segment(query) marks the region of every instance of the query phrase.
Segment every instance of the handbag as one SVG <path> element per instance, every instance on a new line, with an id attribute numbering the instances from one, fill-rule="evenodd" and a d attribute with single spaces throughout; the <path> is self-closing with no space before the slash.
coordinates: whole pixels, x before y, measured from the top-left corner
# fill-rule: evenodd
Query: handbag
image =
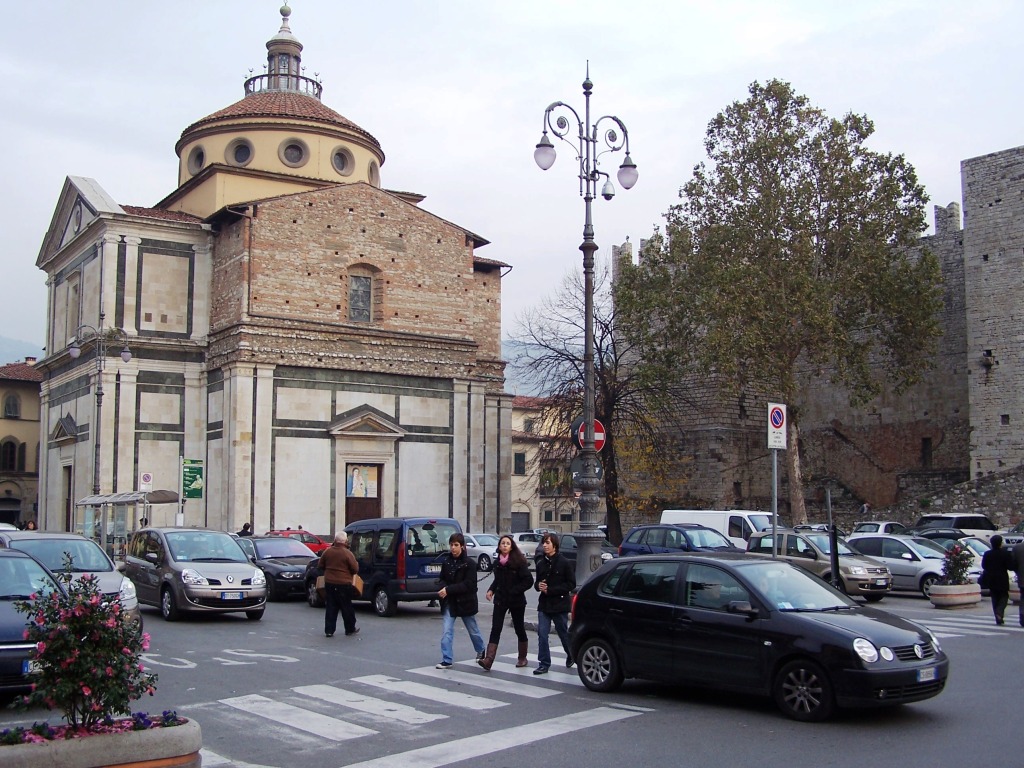
<path id="1" fill-rule="evenodd" d="M 978 584 L 980 588 L 985 589 L 989 587 L 989 579 L 988 574 L 984 571 L 982 571 L 979 577 Z"/>
<path id="2" fill-rule="evenodd" d="M 315 588 L 320 599 L 323 600 L 325 597 L 325 577 L 322 575 L 317 577 L 315 584 Z"/>
<path id="3" fill-rule="evenodd" d="M 360 597 L 363 591 L 364 585 L 362 578 L 357 574 L 353 574 L 352 582 L 352 586 L 355 591 L 355 596 Z"/>

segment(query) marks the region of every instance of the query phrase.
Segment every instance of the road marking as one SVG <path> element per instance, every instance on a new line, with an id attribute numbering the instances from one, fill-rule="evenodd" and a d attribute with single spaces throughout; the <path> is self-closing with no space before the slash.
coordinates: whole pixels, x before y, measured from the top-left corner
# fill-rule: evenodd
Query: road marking
<path id="1" fill-rule="evenodd" d="M 641 713 L 610 707 L 599 707 L 594 709 L 461 739 L 429 747 L 425 747 L 349 765 L 342 768 L 436 768 L 496 753 L 506 749 L 551 738 L 562 738 L 567 733 L 614 722 L 639 715 Z"/>
<path id="2" fill-rule="evenodd" d="M 533 676 L 533 667 L 518 668 L 511 664 L 496 661 L 492 666 L 492 670 L 521 677 L 528 677 L 538 682 L 546 681 L 566 685 L 583 687 L 583 684 L 576 673 L 567 673 L 549 670 L 546 674 L 539 676 Z M 476 664 L 474 660 L 458 662 L 458 664 L 469 665 Z"/>
<path id="3" fill-rule="evenodd" d="M 431 666 L 406 670 L 407 672 L 442 679 L 456 680 L 459 684 L 485 688 L 492 691 L 505 693 L 537 699 L 560 695 L 561 691 L 506 680 L 491 675 L 475 674 L 454 669 L 446 670 L 438 670 Z"/>
<path id="4" fill-rule="evenodd" d="M 376 734 L 376 731 L 311 711 L 280 702 L 258 695 L 248 695 L 234 698 L 220 700 L 223 704 L 248 713 L 260 716 L 331 741 L 342 741 L 363 736 Z"/>
<path id="5" fill-rule="evenodd" d="M 478 711 L 488 710 L 509 705 L 504 702 L 452 691 L 439 687 L 404 681 L 384 675 L 372 675 L 355 678 L 351 681 L 381 688 L 401 694 L 434 701 L 441 701 L 447 706 L 455 706 Z"/>
<path id="6" fill-rule="evenodd" d="M 292 689 L 300 694 L 370 714 L 413 725 L 426 723 L 441 719 L 446 719 L 448 715 L 423 712 L 403 704 L 395 703 L 345 690 L 332 686 L 320 684 L 296 687 Z"/>

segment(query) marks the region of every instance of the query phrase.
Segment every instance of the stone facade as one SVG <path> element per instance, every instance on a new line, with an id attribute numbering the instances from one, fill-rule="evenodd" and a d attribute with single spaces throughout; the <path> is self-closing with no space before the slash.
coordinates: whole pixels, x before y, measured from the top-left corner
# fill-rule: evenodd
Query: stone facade
<path id="1" fill-rule="evenodd" d="M 35 367 L 36 358 L 27 358 L 23 361 L 0 366 L 0 522 L 23 525 L 36 519 L 36 509 L 38 493 L 39 433 L 40 400 L 39 391 L 42 375 Z"/>

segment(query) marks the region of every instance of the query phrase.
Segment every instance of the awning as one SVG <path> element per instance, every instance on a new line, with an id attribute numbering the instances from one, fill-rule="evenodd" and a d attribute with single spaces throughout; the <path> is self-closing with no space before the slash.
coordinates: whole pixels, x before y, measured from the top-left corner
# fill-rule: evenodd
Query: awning
<path id="1" fill-rule="evenodd" d="M 180 500 L 177 492 L 168 490 L 155 490 L 153 491 L 137 491 L 95 495 L 84 497 L 75 503 L 75 507 L 90 506 L 102 506 L 106 505 L 125 506 L 141 503 L 152 504 L 161 504 L 176 503 Z"/>

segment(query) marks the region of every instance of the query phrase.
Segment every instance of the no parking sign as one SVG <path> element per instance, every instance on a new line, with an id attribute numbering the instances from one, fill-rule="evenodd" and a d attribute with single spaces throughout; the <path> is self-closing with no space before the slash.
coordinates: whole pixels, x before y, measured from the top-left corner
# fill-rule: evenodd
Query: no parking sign
<path id="1" fill-rule="evenodd" d="M 787 430 L 786 419 L 786 404 L 768 403 L 768 448 L 785 450 L 787 446 L 786 434 Z"/>

